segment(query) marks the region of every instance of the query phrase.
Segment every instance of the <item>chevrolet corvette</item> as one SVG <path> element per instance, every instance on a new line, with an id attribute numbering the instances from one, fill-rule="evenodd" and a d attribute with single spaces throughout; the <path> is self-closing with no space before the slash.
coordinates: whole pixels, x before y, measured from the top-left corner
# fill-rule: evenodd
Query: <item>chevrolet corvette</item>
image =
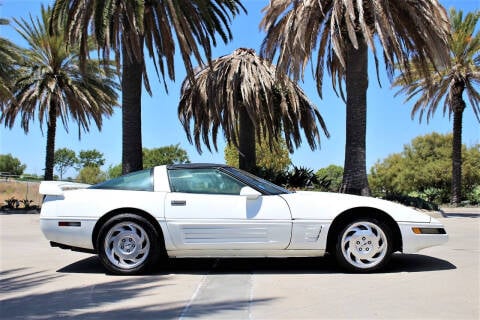
<path id="1" fill-rule="evenodd" d="M 44 195 L 40 218 L 41 229 L 52 247 L 95 253 L 109 273 L 126 275 L 144 273 L 166 258 L 209 257 L 225 258 L 240 257 L 305 257 L 322 256 L 328 253 L 334 256 L 341 267 L 352 272 L 368 272 L 384 268 L 393 252 L 414 253 L 421 249 L 444 243 L 449 239 L 443 225 L 435 219 L 414 209 L 380 199 L 342 194 L 307 191 L 291 191 L 233 167 L 213 164 L 177 164 L 142 170 L 94 185 L 57 181 L 41 182 L 40 193 Z"/>

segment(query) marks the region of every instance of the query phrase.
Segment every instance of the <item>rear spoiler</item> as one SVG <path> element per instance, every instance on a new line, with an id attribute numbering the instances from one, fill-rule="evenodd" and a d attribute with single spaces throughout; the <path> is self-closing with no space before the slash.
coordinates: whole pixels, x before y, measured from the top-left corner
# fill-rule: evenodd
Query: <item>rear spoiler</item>
<path id="1" fill-rule="evenodd" d="M 57 195 L 59 196 L 64 194 L 64 191 L 71 190 L 88 188 L 91 185 L 87 184 L 70 182 L 62 181 L 42 181 L 39 188 L 39 193 L 45 195 Z"/>

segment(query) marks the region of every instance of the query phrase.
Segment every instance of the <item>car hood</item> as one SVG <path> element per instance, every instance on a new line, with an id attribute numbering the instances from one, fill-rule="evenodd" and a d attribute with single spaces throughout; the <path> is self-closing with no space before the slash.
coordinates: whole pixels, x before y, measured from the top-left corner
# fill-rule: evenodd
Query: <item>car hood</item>
<path id="1" fill-rule="evenodd" d="M 413 222 L 428 223 L 431 221 L 431 217 L 425 214 L 405 206 L 395 203 L 375 198 L 336 193 L 317 192 L 305 191 L 301 191 L 289 194 L 282 194 L 281 196 L 289 205 L 293 219 L 321 219 L 332 220 L 339 214 L 350 209 L 357 208 L 374 208 L 382 211 L 388 214 L 395 220 L 399 222 Z"/>

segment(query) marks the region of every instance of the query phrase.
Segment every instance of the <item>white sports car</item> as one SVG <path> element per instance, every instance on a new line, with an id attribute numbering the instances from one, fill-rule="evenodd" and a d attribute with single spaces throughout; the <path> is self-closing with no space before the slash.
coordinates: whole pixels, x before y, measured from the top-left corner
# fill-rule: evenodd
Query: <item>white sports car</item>
<path id="1" fill-rule="evenodd" d="M 373 198 L 321 192 L 292 192 L 243 171 L 224 165 L 202 164 L 184 164 L 157 167 L 133 173 L 92 186 L 65 182 L 41 182 L 40 193 L 45 195 L 40 218 L 42 231 L 53 247 L 97 253 L 108 272 L 119 274 L 135 274 L 144 272 L 165 257 L 302 257 L 323 256 L 327 251 L 335 256 L 341 266 L 351 271 L 370 272 L 385 266 L 393 252 L 413 253 L 424 248 L 444 243 L 449 239 L 442 224 L 429 216 L 398 204 Z"/>

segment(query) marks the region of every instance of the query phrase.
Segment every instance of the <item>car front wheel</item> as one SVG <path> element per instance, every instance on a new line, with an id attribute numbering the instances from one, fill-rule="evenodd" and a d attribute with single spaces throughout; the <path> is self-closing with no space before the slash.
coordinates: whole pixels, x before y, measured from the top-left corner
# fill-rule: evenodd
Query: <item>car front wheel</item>
<path id="1" fill-rule="evenodd" d="M 349 223 L 341 230 L 337 237 L 336 248 L 335 252 L 337 260 L 341 266 L 350 271 L 361 272 L 367 272 L 379 269 L 386 265 L 393 251 L 392 234 L 389 227 L 380 221 L 372 218 L 362 218 Z"/>
<path id="2" fill-rule="evenodd" d="M 159 238 L 155 229 L 149 221 L 142 217 L 134 214 L 122 214 L 112 218 L 106 222 L 100 231 L 97 244 L 100 260 L 109 272 L 116 274 L 126 275 L 143 273 L 159 260 Z"/>

